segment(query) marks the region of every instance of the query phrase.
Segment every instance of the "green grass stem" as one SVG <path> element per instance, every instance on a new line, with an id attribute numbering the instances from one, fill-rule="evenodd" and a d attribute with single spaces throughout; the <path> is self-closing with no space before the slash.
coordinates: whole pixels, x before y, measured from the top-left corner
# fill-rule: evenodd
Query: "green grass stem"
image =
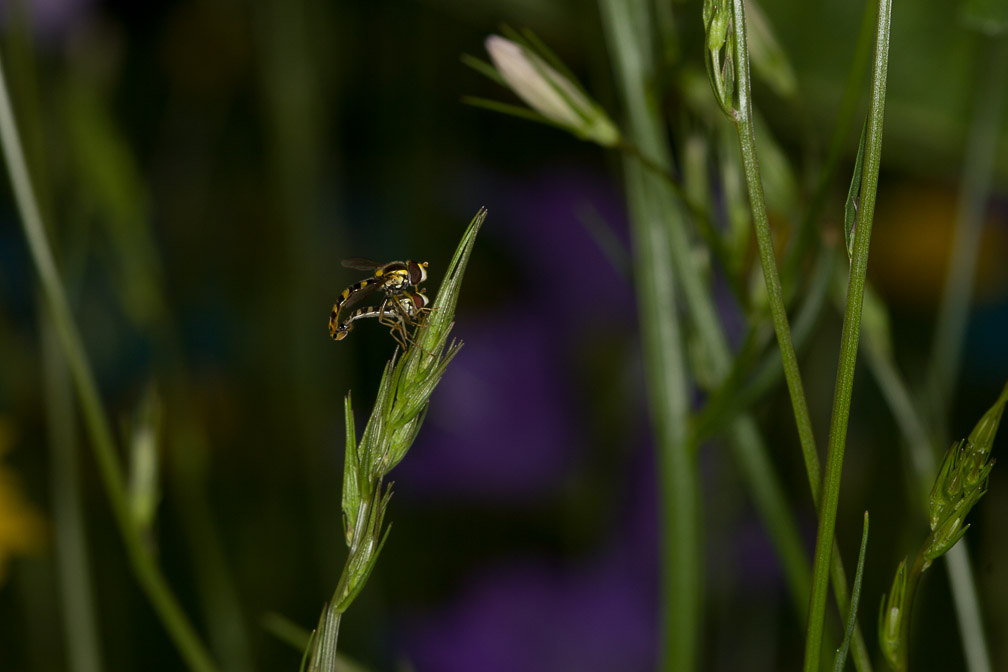
<path id="1" fill-rule="evenodd" d="M 686 671 L 696 668 L 700 635 L 702 587 L 698 473 L 688 447 L 686 432 L 689 407 L 688 384 L 681 329 L 677 316 L 672 254 L 676 242 L 670 239 L 670 230 L 683 228 L 683 215 L 668 184 L 631 157 L 624 160 L 636 265 L 635 282 L 637 290 L 649 403 L 659 467 L 661 534 L 661 561 L 660 638 L 662 649 L 659 670 Z M 651 47 L 648 30 L 649 5 L 642 0 L 599 0 L 602 23 L 629 119 L 630 135 L 635 146 L 645 148 L 671 174 L 671 158 L 667 152 L 667 140 L 654 99 L 646 91 L 652 74 Z"/>
<path id="2" fill-rule="evenodd" d="M 845 636 L 840 648 L 837 652 L 834 661 L 834 672 L 842 672 L 851 641 L 854 635 L 864 569 L 869 529 L 869 513 L 865 510 L 862 537 L 850 606 L 847 617 L 847 623 L 845 631 Z"/>
<path id="3" fill-rule="evenodd" d="M 945 554 L 945 563 L 948 573 L 958 626 L 963 645 L 964 655 L 969 672 L 990 672 L 993 668 L 985 634 L 979 596 L 970 561 L 967 539 L 963 538 Z"/>
<path id="4" fill-rule="evenodd" d="M 940 426 L 944 425 L 958 377 L 958 371 L 985 211 L 989 199 L 995 159 L 1008 84 L 1008 43 L 1003 35 L 988 39 L 984 46 L 988 57 L 980 59 L 987 69 L 980 78 L 969 140 L 964 160 L 954 237 L 929 367 L 929 391 L 937 409 Z M 946 554 L 946 564 L 968 670 L 978 672 L 993 669 L 985 636 L 978 596 L 966 544 L 964 539 Z M 946 434 L 943 427 L 938 427 L 941 436 Z"/>
<path id="5" fill-rule="evenodd" d="M 732 423 L 729 433 L 735 458 L 782 563 L 800 617 L 805 616 L 810 572 L 802 550 L 801 539 L 782 487 L 774 474 L 766 449 L 752 420 L 741 414 Z M 646 84 L 649 58 L 646 14 L 641 10 L 635 15 L 620 3 L 602 1 L 601 8 L 610 50 L 618 64 L 616 75 L 623 85 L 632 129 L 636 124 L 646 129 L 646 143 L 630 134 L 636 144 L 664 152 L 663 120 L 654 105 Z M 701 272 L 691 254 L 692 246 L 685 223 L 681 218 L 668 217 L 666 223 L 671 248 L 670 258 L 691 316 L 698 332 L 707 347 L 711 366 L 716 377 L 724 380 L 731 368 L 731 352 Z M 859 628 L 854 641 L 854 657 L 860 670 L 870 670 L 871 666 Z M 837 600 L 842 611 L 846 612 L 847 598 L 842 571 L 838 571 Z M 672 669 L 681 659 L 663 658 L 662 669 Z M 683 605 L 674 603 L 664 607 L 667 612 L 684 611 Z M 665 640 L 666 651 L 672 649 L 680 640 Z M 668 194 L 669 207 L 675 207 L 674 194 Z M 672 592 L 665 592 L 664 599 L 674 599 Z M 662 633 L 668 632 L 668 616 Z M 837 568 L 843 570 L 837 553 Z M 666 154 L 662 159 L 671 164 Z"/>
<path id="6" fill-rule="evenodd" d="M 182 657 L 190 669 L 200 672 L 211 672 L 217 669 L 205 647 L 174 596 L 130 516 L 125 483 L 116 452 L 113 434 L 101 403 L 100 396 L 55 263 L 32 188 L 24 153 L 21 146 L 1 62 L 0 65 L 0 138 L 22 225 L 57 339 L 61 347 L 75 387 L 103 485 L 126 549 L 131 568 Z"/>
<path id="7" fill-rule="evenodd" d="M 962 347 L 972 295 L 977 257 L 992 185 L 994 163 L 996 158 L 1008 87 L 1008 41 L 1005 37 L 983 38 L 978 36 L 982 41 L 984 58 L 978 59 L 985 67 L 978 80 L 973 117 L 963 165 L 953 241 L 929 364 L 929 389 L 942 425 L 947 416 L 956 386 Z M 940 433 L 945 434 L 944 427 L 939 427 Z"/>
<path id="8" fill-rule="evenodd" d="M 694 445 L 714 433 L 724 424 L 724 419 L 746 411 L 757 400 L 761 398 L 781 379 L 783 372 L 779 347 L 766 353 L 753 371 L 753 356 L 745 356 L 744 346 L 741 354 L 735 358 L 731 371 L 712 395 L 701 412 L 696 415 L 692 430 Z M 836 263 L 836 255 L 830 250 L 824 250 L 813 277 L 808 284 L 805 298 L 794 320 L 791 330 L 793 344 L 796 350 L 801 350 L 809 338 L 826 302 L 829 287 Z M 753 325 L 745 340 L 754 342 L 754 347 L 761 347 L 770 337 L 769 330 L 763 325 Z M 817 455 L 814 468 L 819 471 Z M 817 491 L 819 482 L 815 481 L 816 485 L 813 489 Z"/>
<path id="9" fill-rule="evenodd" d="M 744 171 L 772 320 L 777 338 L 813 501 L 820 505 L 820 466 L 810 419 L 788 320 L 776 263 L 760 175 L 753 130 L 749 65 L 743 0 L 733 0 L 733 25 L 736 60 L 736 87 L 738 94 L 738 104 L 733 116 L 737 128 Z M 834 593 L 842 614 L 848 610 L 847 584 L 840 555 L 833 543 L 833 526 L 831 522 L 829 545 L 821 556 L 816 556 L 822 583 L 817 583 L 814 570 L 811 604 L 821 603 L 822 612 L 815 628 L 811 619 L 817 612 L 810 608 L 809 633 L 817 631 L 815 645 L 818 651 L 822 644 L 826 585 L 832 567 Z M 861 632 L 857 628 L 854 634 L 854 660 L 859 669 L 870 669 L 870 662 Z M 877 180 L 878 151 L 875 153 L 875 176 Z M 873 181 L 871 199 L 874 206 L 874 185 Z M 835 501 L 832 516 L 835 522 Z M 867 258 L 867 243 L 865 249 L 865 263 Z M 806 657 L 806 669 L 816 669 L 808 666 Z"/>
<path id="10" fill-rule="evenodd" d="M 63 356 L 45 308 L 40 311 L 40 327 L 44 388 L 50 449 L 52 493 L 52 516 L 55 552 L 65 636 L 67 669 L 73 672 L 98 672 L 103 669 L 99 634 L 92 588 L 91 573 L 80 479 L 79 456 L 80 449 L 72 386 Z"/>
<path id="11" fill-rule="evenodd" d="M 766 449 L 752 420 L 741 414 L 732 423 L 730 433 L 733 453 L 782 563 L 799 615 L 804 616 L 807 603 L 809 567 L 803 556 L 801 540 L 782 487 L 772 470 Z M 665 148 L 661 115 L 651 104 L 642 69 L 650 54 L 639 35 L 646 35 L 646 21 L 640 19 L 635 26 L 630 12 L 609 18 L 606 3 L 602 3 L 603 25 L 607 28 L 611 51 L 619 63 L 621 50 L 629 51 L 622 58 L 622 65 L 616 69 L 617 78 L 622 79 L 632 125 L 639 124 L 649 131 L 650 143 L 643 143 L 634 136 L 634 142 L 641 146 Z M 724 379 L 731 367 L 731 353 L 703 278 L 690 253 L 692 247 L 684 220 L 670 216 L 666 222 L 671 248 L 670 260 L 680 282 L 687 307 L 699 333 L 709 349 L 710 363 L 716 376 Z M 872 669 L 859 628 L 854 639 L 855 660 L 863 671 Z M 683 632 L 671 632 L 664 642 L 667 652 L 680 644 Z M 845 583 L 838 581 L 838 604 L 845 613 L 847 603 Z M 677 669 L 683 658 L 663 658 L 662 669 Z M 664 607 L 667 613 L 685 613 L 684 605 L 674 602 Z M 669 632 L 672 617 L 666 616 L 663 634 Z M 665 601 L 675 598 L 669 590 L 664 596 Z M 674 193 L 667 197 L 674 208 Z M 635 35 L 634 28 L 643 32 Z"/>
<path id="12" fill-rule="evenodd" d="M 891 15 L 891 0 L 879 0 L 871 89 L 867 143 L 861 191 L 861 204 L 857 217 L 853 256 L 847 294 L 847 304 L 844 318 L 822 497 L 819 509 L 819 521 L 813 565 L 812 597 L 810 602 L 804 665 L 805 672 L 815 672 L 819 666 L 825 615 L 826 586 L 829 578 L 831 558 L 833 554 L 835 525 L 849 412 L 860 330 L 864 289 L 881 154 Z"/>
<path id="13" fill-rule="evenodd" d="M 755 136 L 753 130 L 748 50 L 743 0 L 733 0 L 733 23 L 735 47 L 738 102 L 734 117 L 739 139 L 744 172 L 772 321 L 777 338 L 807 473 L 810 483 L 814 489 L 820 477 L 814 436 L 791 334 L 775 257 L 756 151 Z"/>

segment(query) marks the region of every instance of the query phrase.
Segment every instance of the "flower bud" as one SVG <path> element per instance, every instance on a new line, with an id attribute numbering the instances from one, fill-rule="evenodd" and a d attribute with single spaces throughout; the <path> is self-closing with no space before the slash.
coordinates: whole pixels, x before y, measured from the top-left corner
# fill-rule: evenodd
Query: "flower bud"
<path id="1" fill-rule="evenodd" d="M 705 0 L 703 7 L 703 17 L 705 32 L 705 62 L 708 78 L 717 101 L 725 114 L 734 116 L 734 104 L 735 84 L 734 80 L 735 64 L 734 42 L 728 35 L 733 16 L 732 7 L 727 0 Z"/>
<path id="2" fill-rule="evenodd" d="M 990 453 L 999 425 L 1005 405 L 1008 401 L 1008 385 L 1007 383 L 1000 396 L 993 406 L 988 410 L 976 425 L 969 436 L 968 441 L 975 446 L 976 450 L 986 454 Z"/>
<path id="3" fill-rule="evenodd" d="M 903 612 L 904 600 L 906 585 L 906 558 L 904 558 L 899 565 L 888 597 L 883 595 L 878 622 L 878 637 L 881 650 L 892 668 L 897 669 L 899 657 L 901 620 L 907 616 Z"/>
<path id="4" fill-rule="evenodd" d="M 959 465 L 962 446 L 964 442 L 960 441 L 949 448 L 945 455 L 937 476 L 933 485 L 930 497 L 929 519 L 930 527 L 933 531 L 944 518 L 954 507 L 961 496 L 961 482 L 959 478 Z"/>
<path id="5" fill-rule="evenodd" d="M 927 569 L 932 561 L 944 554 L 956 544 L 970 526 L 969 524 L 962 526 L 964 514 L 950 516 L 933 532 L 931 543 L 924 554 L 926 562 L 923 569 Z"/>
<path id="6" fill-rule="evenodd" d="M 586 96 L 577 84 L 557 71 L 528 47 L 500 36 L 490 35 L 484 44 L 497 72 L 508 86 L 528 105 L 550 123 L 566 129 L 583 139 L 608 147 L 618 144 L 622 138 L 620 132 L 602 108 Z"/>
<path id="7" fill-rule="evenodd" d="M 128 501 L 133 521 L 141 530 L 147 530 L 153 525 L 161 495 L 159 481 L 161 406 L 159 398 L 155 390 L 151 387 L 145 394 L 138 408 L 130 442 L 129 462 Z"/>

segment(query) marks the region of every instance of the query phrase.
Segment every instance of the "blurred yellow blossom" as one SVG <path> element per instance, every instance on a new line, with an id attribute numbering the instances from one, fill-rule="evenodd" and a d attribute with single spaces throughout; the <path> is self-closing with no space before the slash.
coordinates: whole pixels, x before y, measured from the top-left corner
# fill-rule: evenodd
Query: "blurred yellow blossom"
<path id="1" fill-rule="evenodd" d="M 3 457 L 9 450 L 13 442 L 13 429 L 10 422 L 0 416 L 0 585 L 4 582 L 6 575 L 6 565 L 9 559 L 15 555 L 23 555 L 41 551 L 45 536 L 45 524 L 41 515 L 25 500 L 14 473 L 3 466 Z"/>

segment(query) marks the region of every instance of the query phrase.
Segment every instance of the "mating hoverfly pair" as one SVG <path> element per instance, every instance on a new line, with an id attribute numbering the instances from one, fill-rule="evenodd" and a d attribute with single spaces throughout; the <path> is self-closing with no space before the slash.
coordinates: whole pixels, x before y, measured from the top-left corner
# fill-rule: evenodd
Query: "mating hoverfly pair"
<path id="1" fill-rule="evenodd" d="M 407 327 L 421 326 L 428 311 L 428 298 L 418 286 L 427 279 L 427 262 L 395 261 L 383 264 L 362 257 L 342 260 L 343 267 L 372 272 L 372 276 L 358 282 L 342 291 L 332 309 L 329 320 L 330 336 L 337 341 L 344 339 L 350 332 L 358 320 L 376 317 L 379 323 L 389 328 L 394 339 L 405 349 L 412 340 L 407 333 Z M 380 303 L 368 301 L 375 293 L 381 299 Z"/>

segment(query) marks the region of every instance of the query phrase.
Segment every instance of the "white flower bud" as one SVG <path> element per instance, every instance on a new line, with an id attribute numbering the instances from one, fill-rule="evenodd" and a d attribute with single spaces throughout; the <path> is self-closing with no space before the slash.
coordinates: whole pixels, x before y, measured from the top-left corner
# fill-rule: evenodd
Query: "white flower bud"
<path id="1" fill-rule="evenodd" d="M 517 43 L 496 35 L 491 35 L 485 42 L 486 49 L 497 71 L 508 85 L 524 102 L 550 122 L 567 129 L 582 138 L 604 146 L 613 146 L 620 141 L 620 133 L 608 116 L 575 85 L 536 55 Z"/>

